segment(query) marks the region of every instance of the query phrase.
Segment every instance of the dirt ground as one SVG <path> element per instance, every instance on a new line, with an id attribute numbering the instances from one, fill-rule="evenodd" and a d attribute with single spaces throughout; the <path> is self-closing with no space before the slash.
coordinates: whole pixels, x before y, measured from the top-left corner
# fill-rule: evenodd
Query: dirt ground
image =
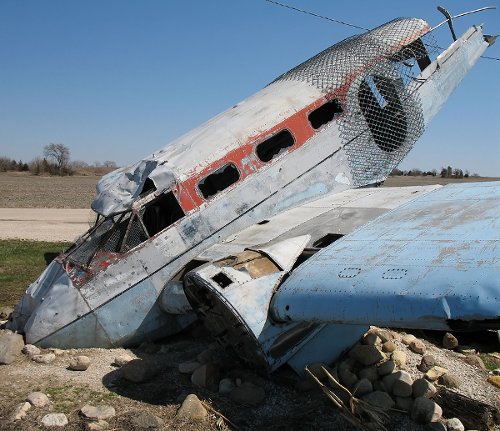
<path id="1" fill-rule="evenodd" d="M 59 177 L 35 176 L 25 173 L 0 172 L 0 208 L 56 208 L 89 209 L 92 201 L 95 195 L 95 187 L 99 177 L 95 176 L 77 176 Z"/>

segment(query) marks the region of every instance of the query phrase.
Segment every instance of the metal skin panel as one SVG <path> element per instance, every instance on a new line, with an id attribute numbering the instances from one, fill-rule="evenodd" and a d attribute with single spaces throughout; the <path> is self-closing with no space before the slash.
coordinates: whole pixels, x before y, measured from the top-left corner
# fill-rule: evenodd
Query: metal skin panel
<path id="1" fill-rule="evenodd" d="M 436 60 L 415 79 L 424 81 L 426 83 L 417 89 L 418 91 L 422 105 L 424 120 L 426 127 L 442 107 L 448 98 L 489 45 L 485 41 L 481 26 L 474 26 L 468 30 L 446 50 L 438 56 Z"/>
<path id="2" fill-rule="evenodd" d="M 500 328 L 500 243 L 500 182 L 449 185 L 419 198 L 389 212 L 316 254 L 294 271 L 293 276 L 286 280 L 273 298 L 271 306 L 272 317 L 280 321 L 333 322 L 414 328 L 448 330 L 481 327 L 495 329 Z"/>
<path id="3" fill-rule="evenodd" d="M 198 256 L 201 260 L 209 261 L 219 259 L 241 251 L 256 244 L 263 244 L 276 240 L 282 240 L 300 235 L 311 235 L 310 246 L 318 239 L 329 233 L 347 234 L 390 209 L 398 206 L 421 195 L 441 187 L 442 186 L 422 186 L 424 187 L 380 188 L 353 189 L 335 194 L 331 194 L 296 208 L 291 209 L 245 229 L 208 249 Z"/>

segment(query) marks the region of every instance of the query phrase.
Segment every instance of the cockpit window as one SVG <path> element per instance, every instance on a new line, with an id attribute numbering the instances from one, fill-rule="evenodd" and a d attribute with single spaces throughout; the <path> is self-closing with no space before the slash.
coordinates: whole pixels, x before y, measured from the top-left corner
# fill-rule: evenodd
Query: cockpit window
<path id="1" fill-rule="evenodd" d="M 120 235 L 124 233 L 123 229 L 130 217 L 129 213 L 103 219 L 98 219 L 95 226 L 88 232 L 88 234 L 78 241 L 69 249 L 67 254 L 73 262 L 83 266 L 89 265 L 96 252 L 100 250 L 109 252 L 116 248 L 121 239 Z M 118 229 L 112 229 L 115 225 Z M 110 239 L 110 245 L 106 244 Z"/>
<path id="2" fill-rule="evenodd" d="M 143 221 L 149 235 L 149 236 L 153 236 L 174 223 L 185 215 L 181 207 L 173 193 L 171 191 L 161 195 L 156 199 L 147 204 L 143 216 Z"/>
<path id="3" fill-rule="evenodd" d="M 130 212 L 106 218 L 98 217 L 95 226 L 84 236 L 68 249 L 66 256 L 70 262 L 81 267 L 91 267 L 95 262 L 99 263 L 103 257 L 107 257 L 111 254 L 126 253 L 174 223 L 185 215 L 173 192 L 169 191 L 150 201 L 139 211 Z"/>

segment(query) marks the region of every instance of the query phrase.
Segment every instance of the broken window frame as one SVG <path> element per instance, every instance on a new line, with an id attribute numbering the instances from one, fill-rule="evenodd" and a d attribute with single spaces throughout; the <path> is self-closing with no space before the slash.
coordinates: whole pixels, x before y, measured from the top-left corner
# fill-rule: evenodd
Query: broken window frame
<path id="1" fill-rule="evenodd" d="M 311 127 L 315 130 L 319 130 L 325 126 L 329 124 L 343 114 L 344 110 L 341 103 L 339 99 L 331 99 L 312 111 L 308 115 L 308 120 Z M 334 108 L 332 112 L 328 111 L 330 107 Z"/>
<path id="2" fill-rule="evenodd" d="M 140 202 L 140 216 L 141 224 L 149 239 L 159 234 L 175 224 L 186 216 L 186 214 L 179 202 L 172 188 L 164 191 L 161 193 L 153 193 L 147 196 L 144 200 Z M 175 220 L 169 222 L 159 229 L 155 229 L 154 234 L 150 228 L 149 230 L 147 224 L 144 220 L 144 217 L 148 209 L 158 202 L 163 200 L 170 200 L 172 204 L 176 205 L 175 208 L 169 207 L 168 210 L 175 210 L 168 213 L 166 212 L 167 208 L 164 208 L 165 212 L 163 216 L 169 214 L 171 218 L 175 218 Z M 183 214 L 180 216 L 174 214 L 180 211 Z"/>
<path id="3" fill-rule="evenodd" d="M 229 188 L 235 184 L 241 179 L 241 175 L 239 170 L 236 164 L 232 162 L 228 162 L 219 168 L 209 174 L 202 179 L 198 181 L 197 187 L 198 191 L 205 200 L 209 200 L 213 198 L 223 191 Z M 237 178 L 233 180 L 229 183 L 222 184 L 223 188 L 219 188 L 220 184 L 214 186 L 213 181 L 219 176 L 223 175 L 227 169 L 232 169 L 234 174 L 236 172 Z M 208 184 L 205 188 L 205 185 L 208 179 L 210 184 L 211 184 L 212 190 L 208 191 Z"/>
<path id="4" fill-rule="evenodd" d="M 290 130 L 285 128 L 280 130 L 262 141 L 256 144 L 254 150 L 255 154 L 260 161 L 264 163 L 270 163 L 277 158 L 286 152 L 291 148 L 296 145 L 296 140 L 294 134 Z M 272 145 L 272 141 L 279 139 L 278 137 L 287 135 L 286 139 L 291 139 L 291 143 L 285 146 L 281 145 Z M 272 152 L 270 159 L 267 156 L 271 150 L 276 149 L 274 148 L 280 149 L 276 152 Z M 270 148 L 265 148 L 267 144 Z M 262 150 L 258 151 L 260 147 Z"/>
<path id="5" fill-rule="evenodd" d="M 162 193 L 149 193 L 142 199 L 135 203 L 132 210 L 111 216 L 107 217 L 97 216 L 95 223 L 80 240 L 68 248 L 64 255 L 64 261 L 83 270 L 88 271 L 93 267 L 96 257 L 99 253 L 104 253 L 120 255 L 130 252 L 152 237 L 164 231 L 185 217 L 185 213 L 172 190 L 167 190 Z M 150 234 L 143 220 L 143 216 L 148 207 L 161 199 L 170 193 L 176 201 L 184 216 L 177 219 L 154 234 Z M 116 246 L 111 250 L 106 250 L 106 245 L 109 245 L 109 241 L 125 221 L 128 224 L 116 242 Z M 132 247 L 128 243 L 135 222 L 135 228 L 139 227 L 138 235 L 140 236 L 142 231 L 144 240 L 138 243 L 134 241 Z M 75 255 L 82 247 L 89 246 L 90 241 L 94 241 L 97 245 L 87 251 L 84 259 L 79 258 L 75 261 Z M 105 231 L 93 238 L 99 228 L 102 228 L 104 223 L 112 224 Z"/>

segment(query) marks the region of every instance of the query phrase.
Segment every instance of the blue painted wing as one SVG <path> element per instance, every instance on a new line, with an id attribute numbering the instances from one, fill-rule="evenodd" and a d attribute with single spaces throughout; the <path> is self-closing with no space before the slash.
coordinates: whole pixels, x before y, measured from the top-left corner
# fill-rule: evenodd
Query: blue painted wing
<path id="1" fill-rule="evenodd" d="M 500 221 L 500 182 L 449 185 L 433 191 L 384 214 L 319 252 L 295 270 L 274 296 L 271 306 L 273 316 L 279 319 L 297 321 L 314 321 L 429 329 L 462 329 L 481 327 L 500 328 L 500 261 L 499 257 Z"/>

